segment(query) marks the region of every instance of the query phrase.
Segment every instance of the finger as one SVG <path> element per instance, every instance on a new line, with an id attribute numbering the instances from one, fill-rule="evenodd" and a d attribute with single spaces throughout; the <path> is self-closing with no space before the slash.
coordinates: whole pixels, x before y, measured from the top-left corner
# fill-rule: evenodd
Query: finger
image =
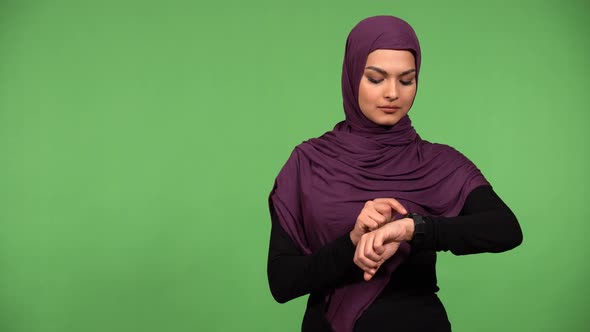
<path id="1" fill-rule="evenodd" d="M 366 215 L 359 216 L 357 223 L 360 227 L 364 234 L 365 232 L 371 231 L 380 227 L 379 223 L 369 216 L 365 214 Z"/>
<path id="2" fill-rule="evenodd" d="M 364 276 L 365 281 L 368 281 L 372 279 L 372 278 L 377 272 L 380 266 L 380 265 L 374 269 L 368 270 L 370 271 L 365 271 Z"/>
<path id="3" fill-rule="evenodd" d="M 397 211 L 398 213 L 403 214 L 407 214 L 407 210 L 403 207 L 403 205 L 393 198 L 379 198 L 374 200 L 374 202 L 379 203 L 385 203 L 389 205 L 393 209 Z"/>
<path id="4" fill-rule="evenodd" d="M 359 252 L 359 258 L 358 260 L 360 264 L 357 264 L 362 270 L 367 271 L 374 269 L 378 266 L 378 262 L 376 262 L 368 258 L 361 252 L 360 254 Z"/>
<path id="5" fill-rule="evenodd" d="M 387 222 L 387 218 L 385 216 L 378 212 L 373 210 L 374 211 L 367 211 L 367 216 L 376 223 L 378 227 L 374 228 L 376 229 L 380 227 L 386 223 Z"/>
<path id="6" fill-rule="evenodd" d="M 359 268 L 363 270 L 367 270 L 368 268 L 365 264 L 363 260 L 362 253 L 365 239 L 361 236 L 361 237 L 357 244 L 353 261 Z"/>
<path id="7" fill-rule="evenodd" d="M 387 204 L 381 203 L 375 203 L 373 207 L 374 207 L 374 209 L 386 218 L 387 222 L 391 221 L 391 219 L 393 215 L 391 206 Z"/>
<path id="8" fill-rule="evenodd" d="M 370 233 L 366 235 L 366 240 L 364 244 L 364 256 L 374 262 L 378 262 L 381 260 L 381 256 L 375 252 L 373 243 L 374 241 L 375 235 L 374 233 Z"/>
<path id="9" fill-rule="evenodd" d="M 357 245 L 355 256 L 356 260 L 355 264 L 356 264 L 362 269 L 366 271 L 372 268 L 376 268 L 377 263 L 370 259 L 365 256 L 364 253 L 366 245 L 367 238 L 366 234 L 361 237 L 361 239 Z"/>
<path id="10" fill-rule="evenodd" d="M 374 237 L 373 243 L 373 247 L 375 251 L 378 255 L 382 256 L 385 250 L 384 245 L 384 240 L 385 236 L 384 232 L 377 232 Z"/>

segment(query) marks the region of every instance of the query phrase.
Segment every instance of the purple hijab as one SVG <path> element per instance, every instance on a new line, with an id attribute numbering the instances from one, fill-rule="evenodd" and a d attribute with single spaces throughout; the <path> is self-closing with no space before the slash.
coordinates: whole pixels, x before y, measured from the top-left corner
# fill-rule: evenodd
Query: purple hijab
<path id="1" fill-rule="evenodd" d="M 296 147 L 276 178 L 269 200 L 270 208 L 276 211 L 280 224 L 304 254 L 309 254 L 351 231 L 365 202 L 380 197 L 396 198 L 408 211 L 433 216 L 456 216 L 460 211 L 468 195 L 474 188 L 488 183 L 473 163 L 460 153 L 449 146 L 427 142 L 419 137 L 406 114 L 395 126 L 380 126 L 367 119 L 360 110 L 358 103 L 358 91 L 368 54 L 377 49 L 408 50 L 414 54 L 418 76 L 421 61 L 419 44 L 415 33 L 409 24 L 398 18 L 390 16 L 374 16 L 357 23 L 348 36 L 342 74 L 342 87 L 345 121 L 338 123 L 334 129 L 317 138 L 307 140 Z M 386 286 L 392 273 L 407 256 L 411 247 L 403 242 L 397 253 L 386 262 L 369 282 L 361 281 L 335 289 L 326 299 L 326 317 L 334 331 L 352 332 L 356 320 Z"/>

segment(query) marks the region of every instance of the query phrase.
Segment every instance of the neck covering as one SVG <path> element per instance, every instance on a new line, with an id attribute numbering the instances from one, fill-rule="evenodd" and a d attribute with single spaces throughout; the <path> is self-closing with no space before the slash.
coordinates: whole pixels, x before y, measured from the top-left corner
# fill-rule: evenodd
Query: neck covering
<path id="1" fill-rule="evenodd" d="M 381 126 L 364 117 L 358 103 L 359 86 L 369 53 L 377 49 L 409 50 L 414 55 L 417 81 L 421 60 L 420 48 L 415 32 L 407 22 L 392 16 L 375 16 L 363 20 L 354 27 L 347 38 L 342 75 L 342 89 L 345 120 L 337 124 L 332 131 L 304 142 L 297 146 L 277 176 L 269 198 L 270 209 L 275 211 L 281 226 L 304 254 L 310 254 L 351 231 L 366 201 L 385 197 L 397 199 L 408 211 L 425 215 L 450 217 L 458 215 L 469 193 L 478 186 L 489 184 L 481 173 L 471 161 L 451 147 L 422 140 L 413 127 L 410 118 L 406 115 L 394 126 Z M 410 252 L 410 245 L 403 242 L 395 255 L 385 262 L 370 281 L 359 281 L 334 288 L 326 297 L 325 316 L 334 331 L 352 332 L 356 320 L 381 292 L 390 280 L 391 274 L 404 260 Z"/>

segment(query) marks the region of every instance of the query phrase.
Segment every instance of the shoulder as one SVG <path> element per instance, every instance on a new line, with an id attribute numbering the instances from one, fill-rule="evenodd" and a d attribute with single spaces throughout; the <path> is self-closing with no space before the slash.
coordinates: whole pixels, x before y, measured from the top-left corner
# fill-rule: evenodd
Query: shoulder
<path id="1" fill-rule="evenodd" d="M 304 161 L 306 155 L 302 152 L 306 147 L 306 142 L 302 142 L 294 147 L 290 153 L 288 158 L 284 163 L 279 173 L 279 176 L 287 174 L 291 175 L 296 174 L 300 166 Z"/>
<path id="2" fill-rule="evenodd" d="M 302 163 L 306 161 L 315 160 L 320 155 L 326 154 L 331 155 L 333 154 L 334 144 L 337 139 L 334 134 L 335 133 L 331 132 L 327 132 L 320 136 L 307 139 L 296 145 L 290 155 L 289 160 L 296 161 Z"/>
<path id="3" fill-rule="evenodd" d="M 420 143 L 422 150 L 443 155 L 448 157 L 463 158 L 467 157 L 459 151 L 453 147 L 449 145 L 440 143 L 435 143 L 425 140 L 421 140 Z"/>
<path id="4" fill-rule="evenodd" d="M 423 151 L 431 149 L 430 155 L 447 165 L 456 172 L 466 175 L 471 188 L 481 185 L 490 185 L 490 183 L 486 180 L 478 166 L 469 158 L 460 151 L 449 145 L 437 143 L 433 143 L 426 141 L 422 141 L 422 149 Z"/>
<path id="5" fill-rule="evenodd" d="M 327 132 L 322 135 L 318 137 L 313 137 L 305 140 L 296 145 L 291 151 L 286 161 L 283 166 L 283 170 L 281 172 L 291 169 L 298 169 L 300 165 L 304 164 L 309 159 L 311 155 L 314 155 L 318 148 L 325 144 L 326 140 L 330 135 L 330 132 Z"/>
<path id="6" fill-rule="evenodd" d="M 300 155 L 301 155 L 299 148 L 298 149 L 299 145 L 292 149 L 288 157 L 283 166 L 283 169 L 290 166 L 291 165 L 295 166 L 299 164 Z"/>

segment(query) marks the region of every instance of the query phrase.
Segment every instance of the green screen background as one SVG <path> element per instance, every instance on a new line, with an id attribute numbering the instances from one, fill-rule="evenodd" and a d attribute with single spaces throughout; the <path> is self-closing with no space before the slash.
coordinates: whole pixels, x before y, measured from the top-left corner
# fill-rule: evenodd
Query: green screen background
<path id="1" fill-rule="evenodd" d="M 583 331 L 590 323 L 585 304 L 590 295 L 587 257 L 589 160 L 588 105 L 590 39 L 587 1 L 213 1 L 31 1 L 1 0 L 0 5 L 0 332 L 128 331 L 299 331 L 306 298 L 279 305 L 272 299 L 266 281 L 266 259 L 270 226 L 266 200 L 275 176 L 296 144 L 325 132 L 343 118 L 340 79 L 345 37 L 358 21 L 370 15 L 393 14 L 408 20 L 419 34 L 423 52 L 423 63 L 417 100 L 410 113 L 417 131 L 427 140 L 452 145 L 473 160 L 520 219 L 525 242 L 513 252 L 458 257 L 441 252 L 438 267 L 440 293 L 455 331 Z"/>

